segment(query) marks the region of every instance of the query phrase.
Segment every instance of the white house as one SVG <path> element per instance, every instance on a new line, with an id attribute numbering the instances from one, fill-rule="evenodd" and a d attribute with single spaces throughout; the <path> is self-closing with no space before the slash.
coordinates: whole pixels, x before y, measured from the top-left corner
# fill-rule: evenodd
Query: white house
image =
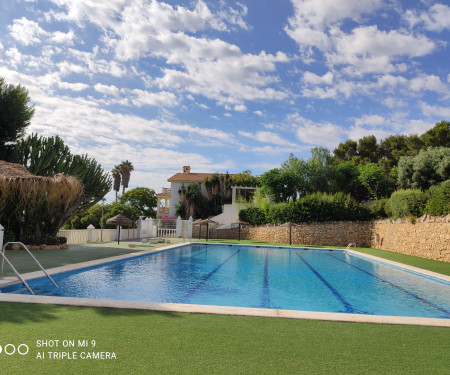
<path id="1" fill-rule="evenodd" d="M 203 183 L 206 178 L 211 178 L 214 173 L 191 173 L 191 169 L 190 166 L 184 166 L 183 171 L 172 176 L 168 180 L 171 184 L 170 193 L 169 216 L 175 216 L 176 205 L 180 203 L 180 196 L 178 192 L 183 184 L 187 185 L 192 182 L 196 182 L 200 184 L 202 194 L 206 196 L 206 189 Z M 238 213 L 240 206 L 236 201 L 236 191 L 242 189 L 251 190 L 255 190 L 258 188 L 240 187 L 232 186 L 232 203 L 223 205 L 223 213 L 214 217 L 211 219 L 221 224 L 228 224 L 238 219 Z"/>

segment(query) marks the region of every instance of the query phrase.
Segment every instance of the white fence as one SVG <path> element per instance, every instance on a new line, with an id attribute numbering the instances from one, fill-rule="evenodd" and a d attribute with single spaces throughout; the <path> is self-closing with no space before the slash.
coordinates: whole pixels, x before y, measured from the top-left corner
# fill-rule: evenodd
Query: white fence
<path id="1" fill-rule="evenodd" d="M 192 217 L 188 220 L 183 220 L 179 217 L 176 219 L 157 219 L 147 218 L 138 220 L 138 238 L 156 237 L 183 238 L 192 238 Z"/>
<path id="2" fill-rule="evenodd" d="M 157 219 L 147 218 L 138 220 L 137 228 L 132 229 L 122 228 L 121 231 L 120 240 L 127 240 L 153 237 L 176 238 L 192 238 L 192 217 L 188 220 L 183 220 L 179 217 L 176 219 Z M 118 229 L 96 229 L 92 228 L 77 230 L 60 230 L 56 236 L 67 237 L 67 244 L 76 244 L 92 242 L 111 241 L 117 241 Z"/>
<path id="3" fill-rule="evenodd" d="M 88 236 L 89 229 L 85 229 L 83 230 L 60 230 L 57 235 L 58 236 L 67 237 L 67 244 L 74 244 L 87 243 L 89 239 Z M 108 241 L 117 241 L 118 229 L 92 229 L 93 233 L 93 242 Z M 135 228 L 131 229 L 123 228 L 121 229 L 120 240 L 137 239 L 137 229 Z"/>

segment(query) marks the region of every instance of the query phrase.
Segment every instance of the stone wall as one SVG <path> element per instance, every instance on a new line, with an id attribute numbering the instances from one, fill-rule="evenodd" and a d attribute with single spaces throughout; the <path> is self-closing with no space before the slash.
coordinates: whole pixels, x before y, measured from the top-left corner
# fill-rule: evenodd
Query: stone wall
<path id="1" fill-rule="evenodd" d="M 356 243 L 357 246 L 364 247 L 370 247 L 372 234 L 372 222 L 327 222 L 325 223 L 301 223 L 291 228 L 291 239 L 293 244 L 314 245 L 347 246 L 349 242 Z M 289 228 L 277 225 L 268 225 L 259 227 L 241 227 L 241 239 L 245 239 L 257 241 L 280 243 L 289 243 Z M 210 238 L 223 239 L 238 239 L 238 228 L 219 230 L 211 227 L 209 234 Z M 194 226 L 193 237 L 198 239 L 199 230 L 199 226 Z M 206 237 L 206 227 L 202 226 L 202 238 Z"/>
<path id="2" fill-rule="evenodd" d="M 450 262 L 450 215 L 443 217 L 430 217 L 426 215 L 417 219 L 415 223 L 410 223 L 408 219 L 374 221 L 373 225 L 373 235 L 370 247 L 436 260 Z M 379 234 L 379 242 L 375 242 L 375 234 Z"/>
<path id="3" fill-rule="evenodd" d="M 336 222 L 314 223 L 302 223 L 292 228 L 291 239 L 293 244 L 327 246 L 347 246 L 350 242 L 359 247 L 375 248 L 442 261 L 450 262 L 450 215 L 443 217 L 419 217 L 413 225 L 409 220 L 381 220 L 373 222 Z M 241 227 L 241 239 L 278 243 L 289 243 L 289 228 L 277 225 L 269 225 L 260 227 Z M 221 230 L 210 227 L 209 238 L 224 239 L 238 239 L 238 228 Z M 193 237 L 198 239 L 199 231 L 199 226 L 193 226 Z M 206 238 L 206 226 L 202 226 L 202 238 Z M 376 233 L 380 241 L 376 242 Z"/>

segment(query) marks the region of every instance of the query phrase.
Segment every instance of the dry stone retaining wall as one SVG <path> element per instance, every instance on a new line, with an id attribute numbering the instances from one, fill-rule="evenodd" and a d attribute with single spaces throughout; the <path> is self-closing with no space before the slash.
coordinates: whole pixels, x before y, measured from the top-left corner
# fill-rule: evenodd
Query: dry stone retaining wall
<path id="1" fill-rule="evenodd" d="M 372 242 L 370 247 L 436 260 L 450 262 L 450 215 L 443 217 L 430 217 L 425 215 L 417 219 L 415 224 L 410 223 L 409 220 L 382 220 L 373 222 L 373 233 Z M 379 243 L 375 241 L 375 234 L 379 234 Z"/>
<path id="2" fill-rule="evenodd" d="M 417 219 L 414 225 L 407 220 L 380 220 L 372 222 L 347 222 L 302 223 L 292 227 L 292 244 L 331 246 L 347 246 L 350 242 L 359 247 L 375 248 L 437 260 L 450 262 L 450 215 L 443 217 L 430 217 L 426 216 Z M 289 228 L 278 225 L 268 225 L 260 227 L 241 227 L 241 239 L 278 243 L 289 243 Z M 210 238 L 223 239 L 238 239 L 238 228 L 219 230 L 211 226 L 209 234 Z M 198 238 L 199 232 L 199 226 L 193 226 L 193 237 Z M 206 237 L 206 227 L 202 225 L 202 238 Z M 378 233 L 379 241 L 375 241 Z"/>

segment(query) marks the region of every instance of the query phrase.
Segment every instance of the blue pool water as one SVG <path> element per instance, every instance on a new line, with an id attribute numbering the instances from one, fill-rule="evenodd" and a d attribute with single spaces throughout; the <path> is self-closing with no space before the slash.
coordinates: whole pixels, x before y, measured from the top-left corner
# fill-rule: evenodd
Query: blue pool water
<path id="1" fill-rule="evenodd" d="M 291 248 L 270 248 L 246 246 L 200 245 L 183 246 L 170 250 L 53 276 L 60 288 L 55 288 L 47 278 L 34 279 L 28 282 L 37 294 L 74 297 L 104 298 L 108 299 L 264 308 L 383 315 L 426 317 L 450 319 L 450 283 L 411 272 L 360 256 L 353 255 L 341 250 L 334 250 Z M 21 284 L 2 289 L 3 293 L 28 293 Z"/>

